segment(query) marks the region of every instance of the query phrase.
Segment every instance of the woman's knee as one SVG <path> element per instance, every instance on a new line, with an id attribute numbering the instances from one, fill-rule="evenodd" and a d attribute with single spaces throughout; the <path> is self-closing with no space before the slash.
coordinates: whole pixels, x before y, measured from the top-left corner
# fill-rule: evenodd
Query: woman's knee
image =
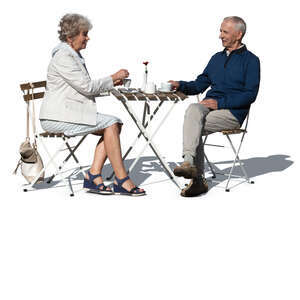
<path id="1" fill-rule="evenodd" d="M 118 124 L 119 132 L 120 134 L 122 129 L 123 124 L 121 123 L 116 123 Z"/>
<path id="2" fill-rule="evenodd" d="M 118 123 L 115 123 L 111 125 L 104 130 L 109 131 L 111 131 L 115 133 L 120 134 L 121 130 L 122 124 Z"/>
<path id="3" fill-rule="evenodd" d="M 114 126 L 114 130 L 115 130 L 120 134 L 122 129 L 122 125 L 124 124 L 118 123 L 114 123 L 113 126 Z"/>
<path id="4" fill-rule="evenodd" d="M 104 134 L 104 130 L 103 129 L 95 132 L 92 132 L 93 135 L 98 136 L 102 136 Z"/>

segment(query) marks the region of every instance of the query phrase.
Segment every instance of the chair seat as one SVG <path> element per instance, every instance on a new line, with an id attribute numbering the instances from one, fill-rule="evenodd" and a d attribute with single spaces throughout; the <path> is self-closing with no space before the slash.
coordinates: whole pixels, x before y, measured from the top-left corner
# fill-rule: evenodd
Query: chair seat
<path id="1" fill-rule="evenodd" d="M 62 137 L 65 135 L 62 133 L 57 133 L 43 132 L 44 133 L 40 133 L 39 135 L 46 138 L 51 137 L 49 138 L 54 137 Z"/>
<path id="2" fill-rule="evenodd" d="M 248 132 L 244 129 L 234 129 L 232 130 L 224 130 L 220 131 L 222 132 L 222 134 L 226 135 L 235 134 L 239 134 L 244 132 Z"/>

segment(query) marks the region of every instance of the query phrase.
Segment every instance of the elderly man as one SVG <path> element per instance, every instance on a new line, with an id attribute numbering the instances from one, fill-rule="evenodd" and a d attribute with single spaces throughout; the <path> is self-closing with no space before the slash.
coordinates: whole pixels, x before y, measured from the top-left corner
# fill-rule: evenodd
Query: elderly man
<path id="1" fill-rule="evenodd" d="M 173 88 L 188 95 L 195 95 L 204 92 L 208 87 L 212 87 L 207 93 L 204 99 L 198 103 L 191 104 L 187 109 L 185 113 L 183 129 L 183 154 L 184 162 L 179 166 L 174 169 L 174 174 L 192 180 L 186 188 L 182 190 L 181 195 L 187 197 L 195 196 L 208 192 L 208 187 L 204 177 L 204 152 L 202 140 L 202 134 L 208 134 L 226 129 L 233 129 L 240 128 L 249 111 L 250 106 L 255 100 L 258 92 L 260 79 L 260 63 L 258 57 L 248 51 L 245 44 L 242 44 L 242 39 L 246 31 L 246 24 L 240 17 L 232 16 L 224 19 L 221 25 L 220 32 L 220 36 L 224 50 L 213 55 L 202 74 L 197 77 L 196 80 L 188 82 L 184 81 L 176 81 L 170 80 Z"/>

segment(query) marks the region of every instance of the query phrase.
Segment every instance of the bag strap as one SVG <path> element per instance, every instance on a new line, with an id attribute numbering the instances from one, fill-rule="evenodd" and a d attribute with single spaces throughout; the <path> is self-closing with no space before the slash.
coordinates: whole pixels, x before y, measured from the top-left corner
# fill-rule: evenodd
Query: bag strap
<path id="1" fill-rule="evenodd" d="M 36 143 L 36 119 L 35 112 L 34 95 L 34 87 L 33 83 L 30 82 L 29 84 L 31 88 L 31 92 L 32 108 L 32 126 L 34 137 L 34 142 L 33 144 L 36 149 L 37 144 Z M 29 126 L 29 122 L 28 120 L 28 124 Z M 29 131 L 28 129 L 28 133 L 29 135 Z M 28 117 L 30 116 L 28 115 L 27 115 Z"/>
<path id="2" fill-rule="evenodd" d="M 16 175 L 18 169 L 22 162 L 21 158 L 18 162 L 16 167 L 13 173 L 13 175 Z"/>
<path id="3" fill-rule="evenodd" d="M 27 105 L 26 118 L 26 141 L 30 142 L 28 141 L 30 141 L 29 128 L 29 109 L 30 109 L 29 105 L 29 101 L 27 101 Z"/>
<path id="4" fill-rule="evenodd" d="M 36 121 L 35 114 L 34 95 L 34 84 L 30 82 L 29 84 L 31 88 L 29 94 L 31 94 L 32 106 L 32 113 L 31 117 L 32 122 L 32 126 L 34 137 L 34 141 L 33 146 L 35 150 L 37 150 L 36 135 Z M 30 116 L 30 100 L 27 101 L 26 120 L 26 141 L 29 142 L 30 142 L 30 120 L 29 122 Z M 13 173 L 14 174 L 16 174 L 19 167 L 22 161 L 21 159 L 20 159 L 17 164 L 16 168 Z"/>

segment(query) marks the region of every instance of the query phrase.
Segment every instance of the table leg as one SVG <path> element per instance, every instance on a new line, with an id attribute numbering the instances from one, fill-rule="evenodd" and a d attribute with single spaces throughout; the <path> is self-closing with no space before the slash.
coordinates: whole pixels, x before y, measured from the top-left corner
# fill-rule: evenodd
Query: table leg
<path id="1" fill-rule="evenodd" d="M 132 118 L 139 129 L 140 130 L 140 134 L 142 134 L 147 142 L 146 144 L 133 163 L 130 167 L 129 172 L 133 169 L 135 165 L 145 150 L 148 145 L 149 145 L 156 156 L 159 160 L 169 176 L 172 181 L 181 189 L 181 188 L 177 180 L 177 179 L 170 168 L 164 160 L 152 140 L 168 116 L 171 112 L 178 100 L 175 100 L 173 104 L 154 132 L 151 137 L 148 134 L 145 128 L 139 119 L 130 106 L 127 100 L 124 101 L 122 101 L 123 104 L 126 109 Z"/>
<path id="2" fill-rule="evenodd" d="M 142 124 L 145 129 L 146 129 L 158 111 L 162 105 L 164 101 L 160 101 L 160 102 L 155 109 L 151 115 L 149 121 L 145 122 L 146 118 L 146 113 L 147 109 L 146 105 L 148 105 L 145 103 L 143 115 L 143 119 Z M 123 155 L 122 160 L 124 161 L 134 147 L 137 142 L 142 135 L 142 132 L 140 131 L 136 138 L 127 150 L 125 154 Z M 112 171 L 112 173 L 106 179 L 110 181 L 114 174 L 114 171 Z M 127 108 L 126 109 L 128 112 Z"/>

